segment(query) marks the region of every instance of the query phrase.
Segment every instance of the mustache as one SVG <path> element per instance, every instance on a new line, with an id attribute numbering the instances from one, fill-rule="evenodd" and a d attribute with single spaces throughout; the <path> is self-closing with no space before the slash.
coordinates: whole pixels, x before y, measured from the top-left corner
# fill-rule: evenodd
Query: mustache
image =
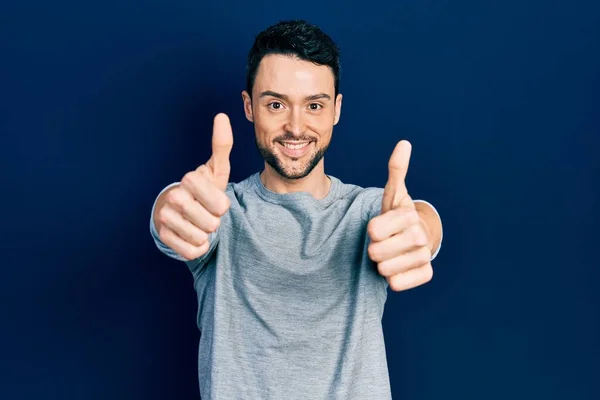
<path id="1" fill-rule="evenodd" d="M 298 136 L 290 132 L 286 132 L 286 133 L 273 139 L 273 141 L 277 142 L 278 141 L 316 141 L 316 138 L 311 136 L 303 135 Z"/>

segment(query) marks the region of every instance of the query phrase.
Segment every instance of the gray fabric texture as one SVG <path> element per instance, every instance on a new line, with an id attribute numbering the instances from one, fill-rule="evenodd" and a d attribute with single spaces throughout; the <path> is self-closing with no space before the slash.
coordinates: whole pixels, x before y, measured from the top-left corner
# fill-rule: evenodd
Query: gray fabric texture
<path id="1" fill-rule="evenodd" d="M 367 222 L 380 212 L 383 188 L 365 188 L 343 183 L 332 175 L 329 194 L 320 200 L 305 192 L 277 194 L 264 187 L 257 172 L 240 183 L 230 183 L 226 191 L 231 201 L 231 208 L 222 218 L 218 231 L 210 236 L 210 251 L 200 259 L 185 262 L 192 274 L 198 301 L 197 323 L 201 333 L 198 356 L 199 385 L 202 399 L 390 399 L 391 395 L 383 331 L 381 322 L 387 295 L 387 283 L 368 256 Z M 151 231 L 158 248 L 170 257 L 182 259 L 161 242 L 151 219 Z"/>

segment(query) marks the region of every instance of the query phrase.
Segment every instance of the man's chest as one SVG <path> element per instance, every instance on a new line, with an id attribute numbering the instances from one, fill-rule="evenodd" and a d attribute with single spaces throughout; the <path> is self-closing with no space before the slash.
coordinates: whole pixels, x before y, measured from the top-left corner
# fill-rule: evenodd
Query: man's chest
<path id="1" fill-rule="evenodd" d="M 291 210 L 279 209 L 275 212 L 270 208 L 241 212 L 233 212 L 225 222 L 221 234 L 221 240 L 232 258 L 230 261 L 235 261 L 237 255 L 243 255 L 244 265 L 254 264 L 267 268 L 283 269 L 291 273 L 303 275 L 323 270 L 332 271 L 362 261 L 362 257 L 365 253 L 367 238 L 367 221 L 355 213 L 345 213 L 335 209 L 319 213 L 295 212 Z"/>
<path id="2" fill-rule="evenodd" d="M 315 306 L 317 301 L 321 307 L 347 301 L 360 285 L 373 279 L 375 270 L 367 254 L 366 222 L 352 215 L 328 214 L 316 216 L 303 216 L 280 212 L 276 218 L 266 215 L 263 219 L 251 218 L 241 213 L 232 215 L 222 227 L 215 259 L 216 278 L 236 293 L 253 298 L 265 298 L 284 307 L 297 306 Z"/>

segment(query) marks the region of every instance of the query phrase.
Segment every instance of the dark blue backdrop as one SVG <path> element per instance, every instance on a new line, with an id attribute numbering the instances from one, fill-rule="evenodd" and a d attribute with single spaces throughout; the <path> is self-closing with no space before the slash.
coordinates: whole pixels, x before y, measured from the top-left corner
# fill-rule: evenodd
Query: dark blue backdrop
<path id="1" fill-rule="evenodd" d="M 7 1 L 0 8 L 0 123 L 2 163 L 2 276 L 0 283 L 2 309 L 0 399 L 192 399 L 198 397 L 196 303 L 191 278 L 185 266 L 158 253 L 147 232 L 150 209 L 158 190 L 206 160 L 210 151 L 211 119 L 217 111 L 230 114 L 236 141 L 232 155 L 232 180 L 239 181 L 261 167 L 250 124 L 244 119 L 240 94 L 244 85 L 244 59 L 256 32 L 281 19 L 306 18 L 328 31 L 343 49 L 343 112 L 326 163 L 328 172 L 349 183 L 382 187 L 387 177 L 387 160 L 397 140 L 407 137 L 414 145 L 408 184 L 413 196 L 433 201 L 443 217 L 446 235 L 431 284 L 406 293 L 390 293 L 384 321 L 394 398 L 414 399 L 599 399 L 600 393 L 598 228 L 600 117 L 600 23 L 598 1 L 416 1 L 353 3 L 213 2 L 181 0 L 81 2 Z"/>

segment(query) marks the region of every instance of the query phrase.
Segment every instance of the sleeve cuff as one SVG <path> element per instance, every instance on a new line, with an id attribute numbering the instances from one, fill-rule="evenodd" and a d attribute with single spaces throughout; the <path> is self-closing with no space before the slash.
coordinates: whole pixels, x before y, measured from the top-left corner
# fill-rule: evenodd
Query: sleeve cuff
<path id="1" fill-rule="evenodd" d="M 434 252 L 431 258 L 432 262 L 437 256 L 441 249 L 443 238 L 443 223 L 442 226 L 440 233 L 440 242 L 437 248 Z M 413 200 L 413 202 L 418 203 L 416 202 L 424 203 L 430 206 L 434 211 L 440 220 L 441 222 L 441 218 L 436 208 L 430 203 L 424 200 Z"/>

